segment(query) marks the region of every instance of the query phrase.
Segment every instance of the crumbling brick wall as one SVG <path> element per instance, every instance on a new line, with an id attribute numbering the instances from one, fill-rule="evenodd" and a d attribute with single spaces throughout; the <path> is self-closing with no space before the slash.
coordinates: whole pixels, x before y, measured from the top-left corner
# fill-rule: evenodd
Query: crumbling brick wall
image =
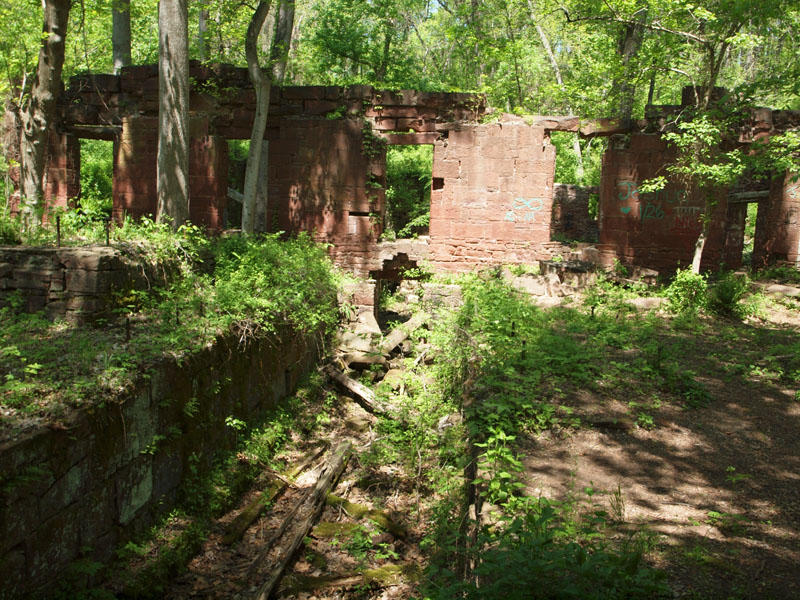
<path id="1" fill-rule="evenodd" d="M 642 181 L 665 174 L 664 167 L 675 155 L 660 136 L 634 133 L 631 137 L 613 140 L 603 158 L 600 194 L 600 223 L 599 248 L 602 262 L 609 264 L 616 258 L 625 264 L 668 270 L 691 264 L 696 241 L 701 230 L 700 218 L 703 208 L 703 200 L 698 194 L 674 181 L 669 182 L 663 190 L 646 194 L 638 192 Z M 741 239 L 743 235 L 744 215 L 740 205 L 728 207 L 727 190 L 719 190 L 701 268 L 714 269 L 723 263 L 730 268 L 737 268 L 741 262 Z"/>
<path id="2" fill-rule="evenodd" d="M 525 263 L 550 257 L 550 228 L 555 162 L 555 147 L 551 145 L 544 129 L 513 121 L 479 125 L 463 125 L 451 131 L 434 145 L 433 182 L 430 225 L 430 257 L 435 267 L 445 270 L 462 271 L 477 267 L 508 263 Z"/>

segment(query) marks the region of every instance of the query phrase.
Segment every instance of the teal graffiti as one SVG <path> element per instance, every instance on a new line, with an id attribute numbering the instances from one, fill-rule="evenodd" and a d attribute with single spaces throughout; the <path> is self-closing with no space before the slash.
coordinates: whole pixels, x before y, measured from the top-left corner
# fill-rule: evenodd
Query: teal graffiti
<path id="1" fill-rule="evenodd" d="M 661 206 L 661 205 L 650 202 L 647 202 L 643 204 L 640 216 L 641 221 L 644 222 L 648 220 L 662 220 L 665 214 Z"/>
<path id="2" fill-rule="evenodd" d="M 512 203 L 512 208 L 505 214 L 505 220 L 512 222 L 534 222 L 537 213 L 543 209 L 544 205 L 543 199 L 539 198 L 532 198 L 528 199 L 522 198 L 515 198 Z"/>
<path id="3" fill-rule="evenodd" d="M 618 187 L 622 187 L 626 189 L 618 195 L 619 202 L 623 202 L 631 198 L 638 200 L 638 183 L 631 181 L 618 181 Z"/>

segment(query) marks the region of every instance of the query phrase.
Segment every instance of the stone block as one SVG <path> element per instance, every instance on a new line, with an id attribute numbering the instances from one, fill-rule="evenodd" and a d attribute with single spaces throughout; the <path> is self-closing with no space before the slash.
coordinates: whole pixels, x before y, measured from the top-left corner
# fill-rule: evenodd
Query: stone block
<path id="1" fill-rule="evenodd" d="M 139 457 L 117 473 L 115 481 L 116 505 L 118 509 L 117 520 L 120 525 L 127 525 L 133 520 L 137 512 L 150 502 L 153 492 L 152 456 L 147 455 Z"/>
<path id="2" fill-rule="evenodd" d="M 88 459 L 84 460 L 74 465 L 56 480 L 47 492 L 39 500 L 40 519 L 47 519 L 63 510 L 77 501 L 83 496 L 87 486 L 89 478 Z"/>

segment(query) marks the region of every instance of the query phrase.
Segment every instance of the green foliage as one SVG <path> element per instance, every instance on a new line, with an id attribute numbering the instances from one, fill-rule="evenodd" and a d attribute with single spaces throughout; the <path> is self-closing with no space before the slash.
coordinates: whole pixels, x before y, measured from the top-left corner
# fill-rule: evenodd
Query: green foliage
<path id="1" fill-rule="evenodd" d="M 386 230 L 396 232 L 397 237 L 403 238 L 426 232 L 430 215 L 430 197 L 432 177 L 433 147 L 429 145 L 417 146 L 392 146 L 387 149 L 386 162 L 386 182 L 387 217 Z"/>
<path id="2" fill-rule="evenodd" d="M 672 281 L 665 291 L 670 310 L 678 315 L 689 316 L 696 315 L 699 309 L 705 305 L 707 289 L 707 280 L 705 275 L 692 273 L 691 268 L 677 271 Z"/>
<path id="3" fill-rule="evenodd" d="M 730 271 L 723 271 L 708 289 L 707 307 L 713 312 L 722 316 L 741 318 L 746 317 L 751 311 L 751 305 L 742 302 L 749 291 L 750 283 L 749 278 L 743 274 L 737 274 Z"/>
<path id="4" fill-rule="evenodd" d="M 91 211 L 102 210 L 102 216 L 110 216 L 112 189 L 113 152 L 113 142 L 98 140 L 81 139 L 81 171 L 80 175 L 81 195 L 80 204 L 82 209 L 90 217 Z"/>
<path id="5" fill-rule="evenodd" d="M 255 241 L 242 237 L 223 238 L 216 246 L 215 292 L 219 309 L 241 328 L 253 327 L 265 332 L 276 332 L 278 325 L 289 324 L 299 333 L 315 332 L 329 333 L 339 321 L 336 296 L 337 282 L 323 249 L 316 245 L 306 233 L 282 242 L 276 234 Z"/>
<path id="6" fill-rule="evenodd" d="M 17 245 L 22 243 L 22 239 L 21 224 L 19 219 L 13 218 L 4 213 L 0 215 L 0 245 Z"/>
<path id="7" fill-rule="evenodd" d="M 122 343 L 120 330 L 109 328 L 72 328 L 63 323 L 52 323 L 39 314 L 20 313 L 18 301 L 0 307 L 0 402 L 18 417 L 47 414 L 55 418 L 67 408 L 100 402 L 133 384 L 142 366 L 158 361 L 168 352 L 174 356 L 188 355 L 234 329 L 243 341 L 291 329 L 297 333 L 327 335 L 337 323 L 339 315 L 336 297 L 338 279 L 323 249 L 315 245 L 307 235 L 281 242 L 275 235 L 264 238 L 225 238 L 211 242 L 199 229 L 187 225 L 174 234 L 168 225 L 145 220 L 138 224 L 127 222 L 112 233 L 120 250 L 155 264 L 170 276 L 170 286 L 135 292 L 121 290 L 118 314 L 132 317 L 131 338 Z"/>
<path id="8" fill-rule="evenodd" d="M 800 270 L 791 266 L 785 265 L 780 265 L 763 269 L 754 274 L 754 278 L 758 280 L 774 280 L 790 284 L 796 284 L 800 283 Z"/>
<path id="9" fill-rule="evenodd" d="M 553 131 L 551 135 L 551 141 L 556 148 L 556 162 L 555 181 L 559 183 L 589 186 L 597 186 L 600 182 L 600 172 L 602 156 L 606 146 L 605 141 L 592 140 L 580 142 L 582 158 L 583 175 L 580 174 L 578 160 L 574 148 L 574 133 Z"/>
<path id="10" fill-rule="evenodd" d="M 477 543 L 475 576 L 481 583 L 459 581 L 453 572 L 444 569 L 431 572 L 436 584 L 429 586 L 430 597 L 439 600 L 462 598 L 491 600 L 554 599 L 653 599 L 670 597 L 663 574 L 646 566 L 642 558 L 647 544 L 640 538 L 632 538 L 619 550 L 611 548 L 603 539 L 592 535 L 593 529 L 583 531 L 591 538 L 578 543 L 575 538 L 582 523 L 568 518 L 563 506 L 541 499 L 531 502 L 523 515 L 503 521 L 501 525 L 481 532 Z"/>

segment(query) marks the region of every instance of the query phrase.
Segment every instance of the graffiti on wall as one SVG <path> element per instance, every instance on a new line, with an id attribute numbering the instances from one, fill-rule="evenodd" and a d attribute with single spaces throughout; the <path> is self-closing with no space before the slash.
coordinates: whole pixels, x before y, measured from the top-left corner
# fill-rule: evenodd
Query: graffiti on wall
<path id="1" fill-rule="evenodd" d="M 785 188 L 785 193 L 788 198 L 792 200 L 800 200 L 800 182 L 793 182 Z"/>
<path id="2" fill-rule="evenodd" d="M 630 214 L 634 208 L 627 203 L 631 200 L 639 204 L 639 211 L 638 218 L 642 224 L 651 221 L 660 222 L 667 219 L 672 230 L 690 230 L 697 227 L 700 213 L 700 208 L 696 206 L 688 206 L 684 203 L 688 200 L 688 193 L 682 189 L 665 189 L 640 194 L 637 181 L 622 180 L 617 183 L 618 191 L 617 197 L 620 212 L 624 215 Z"/>
<path id="3" fill-rule="evenodd" d="M 505 213 L 505 221 L 516 222 L 523 222 L 532 223 L 536 221 L 536 215 L 544 208 L 544 201 L 540 198 L 514 198 L 511 209 Z"/>

